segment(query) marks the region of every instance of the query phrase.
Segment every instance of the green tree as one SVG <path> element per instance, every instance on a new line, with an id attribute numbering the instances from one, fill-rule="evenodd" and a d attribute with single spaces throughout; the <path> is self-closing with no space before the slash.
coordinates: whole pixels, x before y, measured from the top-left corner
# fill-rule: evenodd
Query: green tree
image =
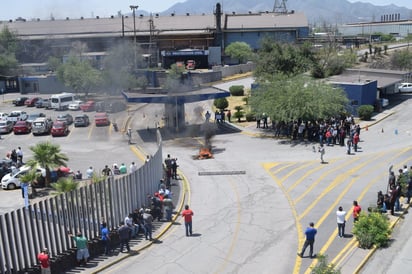
<path id="1" fill-rule="evenodd" d="M 53 144 L 49 142 L 42 142 L 30 147 L 30 149 L 33 153 L 33 158 L 28 161 L 27 160 L 27 164 L 33 168 L 38 166 L 44 168 L 46 171 L 46 175 L 45 182 L 46 186 L 49 186 L 51 182 L 51 169 L 62 166 L 66 166 L 66 161 L 68 161 L 68 157 L 60 151 L 60 146 Z"/>
<path id="2" fill-rule="evenodd" d="M 398 50 L 393 53 L 390 58 L 391 66 L 396 69 L 403 70 L 412 70 L 412 52 L 407 49 L 403 50 Z"/>
<path id="3" fill-rule="evenodd" d="M 369 214 L 361 213 L 358 221 L 354 224 L 353 233 L 358 241 L 361 248 L 371 249 L 375 245 L 378 247 L 384 247 L 388 245 L 390 234 L 390 223 L 387 216 L 380 213 L 373 212 Z"/>
<path id="4" fill-rule="evenodd" d="M 271 80 L 275 75 L 282 74 L 289 76 L 293 76 L 310 70 L 316 58 L 306 44 L 300 47 L 295 45 L 277 43 L 269 39 L 266 38 L 261 41 L 261 47 L 257 54 L 255 75 L 258 79 L 259 82 L 263 80 Z"/>
<path id="5" fill-rule="evenodd" d="M 18 49 L 18 43 L 19 41 L 15 32 L 11 32 L 6 25 L 0 33 L 0 75 L 11 75 L 15 74 L 18 66 L 18 62 L 16 58 L 16 52 Z"/>
<path id="6" fill-rule="evenodd" d="M 234 118 L 238 120 L 239 124 L 241 122 L 241 118 L 243 118 L 245 114 L 243 110 L 243 107 L 241 106 L 235 106 L 235 108 L 236 112 L 233 115 Z"/>
<path id="7" fill-rule="evenodd" d="M 226 109 L 229 105 L 229 103 L 227 99 L 225 98 L 218 98 L 214 100 L 214 105 L 217 109 L 222 110 Z"/>
<path id="8" fill-rule="evenodd" d="M 165 86 L 167 88 L 170 90 L 177 90 L 182 84 L 182 80 L 183 74 L 185 71 L 185 70 L 184 66 L 179 66 L 176 64 L 172 64 L 171 67 L 168 72 L 166 81 Z"/>
<path id="9" fill-rule="evenodd" d="M 358 114 L 360 119 L 365 120 L 370 120 L 372 116 L 374 108 L 372 105 L 361 105 L 358 109 Z"/>
<path id="10" fill-rule="evenodd" d="M 254 91 L 249 99 L 249 104 L 255 113 L 266 113 L 273 120 L 287 122 L 294 119 L 302 119 L 306 121 L 310 121 L 327 118 L 345 113 L 348 102 L 347 96 L 341 88 L 334 87 L 321 81 L 317 81 L 304 76 L 286 77 L 282 76 L 271 82 L 262 83 L 256 91 Z"/>
<path id="11" fill-rule="evenodd" d="M 78 188 L 78 182 L 76 182 L 71 178 L 60 178 L 56 183 L 52 185 L 52 188 L 56 190 L 58 194 L 69 192 Z"/>
<path id="12" fill-rule="evenodd" d="M 244 63 L 249 60 L 253 57 L 253 53 L 252 49 L 248 43 L 244 42 L 233 42 L 227 46 L 224 53 L 234 59 L 238 59 L 239 63 Z"/>
<path id="13" fill-rule="evenodd" d="M 84 92 L 87 96 L 90 91 L 94 88 L 98 87 L 102 80 L 102 76 L 99 70 L 92 67 L 88 60 L 81 60 L 77 57 L 72 55 L 67 62 L 58 67 L 57 73 L 58 79 L 64 83 L 65 85 L 74 89 L 76 93 L 79 92 Z"/>

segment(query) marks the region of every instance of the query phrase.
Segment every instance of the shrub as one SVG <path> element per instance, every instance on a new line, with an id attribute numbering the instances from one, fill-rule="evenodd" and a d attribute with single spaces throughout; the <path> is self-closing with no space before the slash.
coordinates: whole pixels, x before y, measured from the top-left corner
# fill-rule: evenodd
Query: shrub
<path id="1" fill-rule="evenodd" d="M 234 118 L 238 120 L 238 122 L 241 122 L 241 118 L 245 117 L 244 116 L 243 107 L 241 106 L 236 106 L 235 108 L 236 112 L 233 115 Z"/>
<path id="2" fill-rule="evenodd" d="M 335 269 L 335 265 L 333 264 L 329 264 L 326 255 L 318 254 L 317 257 L 318 261 L 316 265 L 311 269 L 311 273 L 314 274 L 339 274 L 341 273 L 340 269 Z"/>
<path id="3" fill-rule="evenodd" d="M 242 85 L 234 85 L 230 87 L 229 90 L 232 96 L 244 96 L 244 86 Z"/>
<path id="4" fill-rule="evenodd" d="M 214 100 L 214 106 L 218 109 L 222 110 L 226 109 L 229 105 L 228 100 L 225 98 L 218 98 Z"/>
<path id="5" fill-rule="evenodd" d="M 362 212 L 358 221 L 354 225 L 353 233 L 358 241 L 361 248 L 370 249 L 375 245 L 378 247 L 382 247 L 387 246 L 389 241 L 390 229 L 390 224 L 387 216 L 380 213 L 373 212 L 368 215 Z"/>
<path id="6" fill-rule="evenodd" d="M 72 180 L 74 179 L 68 177 L 66 178 L 60 178 L 56 183 L 51 185 L 58 193 L 62 193 L 69 192 L 78 188 L 78 183 Z"/>
<path id="7" fill-rule="evenodd" d="M 375 108 L 371 105 L 361 105 L 358 109 L 358 114 L 360 119 L 363 120 L 370 120 L 374 109 Z"/>
<path id="8" fill-rule="evenodd" d="M 249 113 L 246 113 L 245 117 L 247 122 L 255 121 L 256 120 L 255 115 L 256 117 L 256 114 L 252 112 L 247 112 Z"/>

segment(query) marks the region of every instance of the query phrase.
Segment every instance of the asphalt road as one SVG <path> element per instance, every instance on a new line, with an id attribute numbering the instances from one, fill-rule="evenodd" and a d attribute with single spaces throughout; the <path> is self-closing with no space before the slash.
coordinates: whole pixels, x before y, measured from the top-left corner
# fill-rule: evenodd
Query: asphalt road
<path id="1" fill-rule="evenodd" d="M 194 211 L 194 237 L 185 237 L 182 219 L 161 239 L 161 244 L 154 246 L 134 257 L 110 268 L 102 273 L 132 273 L 136 269 L 145 273 L 308 273 L 316 261 L 309 258 L 300 258 L 295 255 L 304 242 L 303 231 L 311 220 L 318 229 L 314 252 L 326 254 L 330 262 L 341 264 L 350 248 L 354 248 L 354 240 L 351 234 L 352 225 L 351 212 L 353 200 L 358 200 L 365 211 L 369 205 L 376 204 L 376 195 L 379 190 L 386 190 L 388 171 L 390 164 L 397 170 L 405 164 L 410 166 L 412 161 L 411 144 L 412 127 L 407 119 L 411 116 L 410 100 L 401 102 L 398 97 L 399 104 L 392 107 L 395 114 L 361 132 L 360 150 L 347 156 L 345 147 L 326 147 L 326 164 L 320 164 L 319 154 L 313 151 L 313 144 L 289 142 L 261 136 L 264 130 L 256 130 L 252 125 L 246 132 L 216 135 L 212 140 L 214 159 L 204 160 L 194 160 L 203 141 L 202 136 L 176 138 L 165 141 L 163 151 L 178 158 L 179 167 L 190 183 L 190 196 L 187 201 Z M 347 212 L 346 238 L 337 238 L 335 211 L 341 205 Z M 410 95 L 402 95 L 401 99 L 408 99 Z M 203 176 L 204 172 L 216 174 Z M 208 109 L 204 102 L 201 109 Z M 394 242 L 403 242 L 402 238 Z"/>
<path id="2" fill-rule="evenodd" d="M 304 241 L 303 232 L 309 222 L 313 221 L 318 229 L 314 252 L 328 255 L 329 261 L 339 264 L 344 256 L 344 251 L 354 245 L 351 235 L 352 221 L 350 213 L 353 200 L 358 200 L 365 211 L 369 204 L 375 204 L 377 191 L 386 189 L 388 166 L 393 165 L 395 171 L 405 164 L 412 165 L 411 140 L 412 125 L 408 122 L 411 115 L 410 99 L 393 107 L 395 114 L 361 132 L 360 152 L 346 155 L 346 149 L 340 146 L 326 147 L 325 159 L 328 164 L 320 164 L 319 154 L 313 151 L 313 144 L 291 142 L 260 136 L 265 130 L 256 130 L 253 125 L 244 132 L 216 135 L 212 140 L 214 158 L 207 160 L 194 160 L 203 141 L 201 134 L 181 134 L 180 138 L 165 138 L 163 152 L 178 158 L 179 168 L 189 181 L 189 195 L 186 201 L 194 211 L 194 236 L 186 238 L 181 218 L 161 239 L 159 243 L 133 257 L 102 272 L 105 273 L 135 273 L 137 268 L 141 273 L 308 273 L 315 260 L 295 256 Z M 131 125 L 133 129 L 148 130 L 136 140 L 137 144 L 150 151 L 154 143 L 143 143 L 144 135 L 154 134 L 146 128 L 161 118 L 162 110 L 143 106 L 132 115 Z M 400 233 L 394 233 L 395 243 L 401 244 L 396 250 L 389 247 L 388 252 L 394 251 L 394 261 L 388 263 L 388 274 L 398 269 L 399 273 L 408 273 L 412 270 L 398 264 L 396 253 L 407 259 L 407 249 L 409 242 L 404 241 L 404 225 L 400 224 Z M 117 136 L 114 143 L 112 134 L 99 135 L 79 150 L 85 151 L 96 146 L 103 157 L 104 146 L 111 154 L 114 145 L 124 144 L 124 140 Z M 335 211 L 339 205 L 347 211 L 347 238 L 337 238 Z M 199 113 L 210 108 L 212 102 L 209 101 L 186 106 L 186 121 L 190 122 L 199 119 Z M 373 265 L 374 258 L 366 267 L 365 272 Z M 364 273 L 380 272 L 376 269 Z M 410 95 L 401 95 L 407 100 Z M 205 172 L 213 175 L 200 175 Z M 129 147 L 125 145 L 124 154 Z"/>

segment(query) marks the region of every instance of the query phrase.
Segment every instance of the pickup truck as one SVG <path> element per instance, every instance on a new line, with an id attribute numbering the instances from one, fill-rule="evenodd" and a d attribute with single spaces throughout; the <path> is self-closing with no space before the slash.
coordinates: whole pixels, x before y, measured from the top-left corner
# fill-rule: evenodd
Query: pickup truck
<path id="1" fill-rule="evenodd" d="M 7 120 L 12 121 L 14 123 L 15 123 L 20 120 L 26 120 L 28 116 L 26 112 L 24 111 L 19 110 L 17 111 L 13 111 L 8 115 Z"/>

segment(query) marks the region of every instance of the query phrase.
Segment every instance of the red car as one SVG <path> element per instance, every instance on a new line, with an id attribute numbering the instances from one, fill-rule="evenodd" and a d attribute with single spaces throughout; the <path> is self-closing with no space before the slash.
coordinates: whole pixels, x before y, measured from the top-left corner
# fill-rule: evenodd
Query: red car
<path id="1" fill-rule="evenodd" d="M 80 105 L 80 109 L 85 112 L 94 111 L 95 109 L 95 101 L 88 101 Z"/>
<path id="2" fill-rule="evenodd" d="M 27 99 L 24 103 L 27 107 L 34 107 L 36 103 L 40 98 L 38 97 L 35 97 Z"/>
<path id="3" fill-rule="evenodd" d="M 17 121 L 13 127 L 13 130 L 14 134 L 26 133 L 30 133 L 32 128 L 31 124 L 30 122 L 19 120 L 21 121 Z"/>
<path id="4" fill-rule="evenodd" d="M 67 136 L 69 132 L 68 126 L 65 122 L 59 121 L 55 121 L 51 130 L 51 134 L 53 137 L 60 136 Z"/>
<path id="5" fill-rule="evenodd" d="M 106 126 L 110 125 L 109 117 L 108 117 L 107 113 L 101 112 L 103 113 L 96 113 L 94 118 L 95 120 L 95 125 L 98 126 Z"/>

